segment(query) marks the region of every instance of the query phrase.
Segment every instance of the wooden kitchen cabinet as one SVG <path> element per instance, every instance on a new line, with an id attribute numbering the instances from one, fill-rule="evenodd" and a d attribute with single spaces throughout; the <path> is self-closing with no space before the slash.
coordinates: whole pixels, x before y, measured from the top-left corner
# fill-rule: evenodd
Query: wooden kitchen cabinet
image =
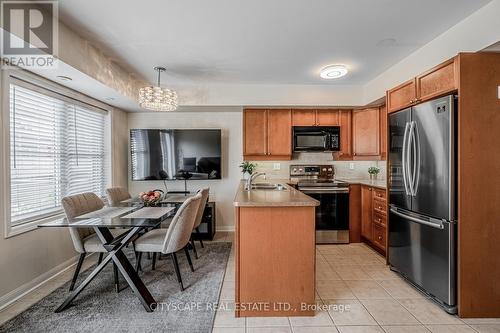
<path id="1" fill-rule="evenodd" d="M 388 125 L 387 121 L 388 121 L 386 105 L 384 105 L 380 107 L 380 157 L 383 161 L 387 159 L 387 153 L 388 149 L 387 145 L 388 139 Z"/>
<path id="2" fill-rule="evenodd" d="M 457 58 L 453 58 L 416 77 L 417 99 L 417 103 L 429 100 L 439 96 L 444 95 L 458 89 L 458 63 Z"/>
<path id="3" fill-rule="evenodd" d="M 372 220 L 373 210 L 372 206 L 373 198 L 372 200 L 373 194 L 372 195 L 373 190 L 372 187 L 365 186 L 361 186 L 361 236 L 368 240 L 372 240 Z"/>
<path id="4" fill-rule="evenodd" d="M 319 109 L 317 110 L 316 111 L 316 125 L 319 126 L 338 126 L 340 125 L 339 114 L 339 110 L 325 109 Z"/>
<path id="5" fill-rule="evenodd" d="M 340 151 L 333 154 L 337 160 L 352 160 L 352 110 L 339 110 L 340 139 Z"/>
<path id="6" fill-rule="evenodd" d="M 416 79 L 412 79 L 392 89 L 387 91 L 386 99 L 387 111 L 389 113 L 397 111 L 408 107 L 413 105 L 417 97 L 416 84 Z"/>
<path id="7" fill-rule="evenodd" d="M 292 122 L 293 126 L 315 126 L 316 124 L 316 110 L 312 109 L 293 109 L 292 114 Z"/>
<path id="8" fill-rule="evenodd" d="M 245 109 L 243 118 L 244 144 L 244 160 L 290 160 L 292 155 L 291 130 L 291 109 L 275 109 L 271 110 L 263 109 Z"/>
<path id="9" fill-rule="evenodd" d="M 354 159 L 370 159 L 375 157 L 380 158 L 380 113 L 379 108 L 367 108 L 369 109 L 355 110 L 352 111 L 352 132 L 353 154 Z"/>

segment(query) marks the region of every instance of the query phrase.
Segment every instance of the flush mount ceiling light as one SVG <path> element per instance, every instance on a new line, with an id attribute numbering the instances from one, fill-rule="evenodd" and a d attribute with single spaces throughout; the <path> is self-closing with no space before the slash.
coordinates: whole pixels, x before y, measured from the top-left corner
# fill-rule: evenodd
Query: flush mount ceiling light
<path id="1" fill-rule="evenodd" d="M 144 108 L 155 111 L 172 111 L 176 110 L 178 105 L 177 100 L 177 95 L 175 91 L 165 88 L 160 87 L 160 77 L 161 73 L 167 70 L 163 67 L 154 67 L 154 70 L 158 72 L 158 77 L 157 86 L 148 86 L 144 87 L 139 90 L 139 105 Z"/>
<path id="2" fill-rule="evenodd" d="M 339 78 L 347 74 L 349 72 L 348 71 L 345 65 L 330 65 L 323 68 L 320 73 L 320 77 L 324 79 L 334 79 Z"/>
<path id="3" fill-rule="evenodd" d="M 57 76 L 56 76 L 59 80 L 64 81 L 72 81 L 72 78 L 67 76 L 59 75 Z"/>

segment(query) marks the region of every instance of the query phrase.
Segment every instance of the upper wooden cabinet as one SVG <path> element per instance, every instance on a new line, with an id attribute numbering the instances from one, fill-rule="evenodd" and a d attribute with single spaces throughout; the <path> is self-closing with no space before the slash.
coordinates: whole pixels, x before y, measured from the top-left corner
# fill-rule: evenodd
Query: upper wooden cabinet
<path id="1" fill-rule="evenodd" d="M 331 109 L 292 109 L 292 122 L 293 126 L 339 126 L 339 110 Z"/>
<path id="2" fill-rule="evenodd" d="M 458 63 L 457 56 L 408 81 L 392 89 L 387 91 L 386 101 L 387 105 L 387 112 L 389 113 L 397 111 L 419 103 L 439 96 L 444 95 L 458 89 Z"/>
<path id="3" fill-rule="evenodd" d="M 293 126 L 315 126 L 316 124 L 316 110 L 312 109 L 294 109 L 292 112 L 292 122 Z"/>
<path id="4" fill-rule="evenodd" d="M 380 157 L 380 113 L 379 108 L 367 108 L 369 109 L 355 110 L 352 111 L 352 125 L 353 131 L 352 135 L 353 139 L 353 155 L 355 159 L 358 158 L 362 159 L 368 157 Z"/>
<path id="5" fill-rule="evenodd" d="M 261 109 L 245 109 L 243 114 L 244 144 L 244 160 L 287 160 L 291 159 L 292 152 L 291 143 L 292 130 L 291 121 L 291 109 L 275 109 L 271 110 Z"/>
<path id="6" fill-rule="evenodd" d="M 339 110 L 340 139 L 340 151 L 335 153 L 334 154 L 335 158 L 339 160 L 352 160 L 352 110 Z"/>
<path id="7" fill-rule="evenodd" d="M 417 102 L 422 102 L 458 89 L 458 62 L 455 57 L 433 68 L 425 73 L 416 77 L 417 97 Z"/>
<path id="8" fill-rule="evenodd" d="M 387 159 L 387 145 L 388 137 L 387 112 L 386 105 L 384 105 L 380 107 L 380 158 L 383 160 Z"/>

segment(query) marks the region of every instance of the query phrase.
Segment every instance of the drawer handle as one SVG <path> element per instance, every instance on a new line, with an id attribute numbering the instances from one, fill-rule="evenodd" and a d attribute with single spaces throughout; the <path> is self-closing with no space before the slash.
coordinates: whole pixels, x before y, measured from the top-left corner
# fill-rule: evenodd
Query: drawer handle
<path id="1" fill-rule="evenodd" d="M 382 236 L 378 236 L 378 239 L 381 240 L 382 240 Z"/>

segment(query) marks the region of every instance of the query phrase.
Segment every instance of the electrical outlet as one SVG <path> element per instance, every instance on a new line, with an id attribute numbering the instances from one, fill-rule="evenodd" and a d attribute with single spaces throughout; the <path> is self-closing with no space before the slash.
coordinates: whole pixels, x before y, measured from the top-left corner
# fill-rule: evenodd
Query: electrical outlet
<path id="1" fill-rule="evenodd" d="M 349 163 L 349 168 L 350 170 L 354 170 L 355 168 L 355 164 L 352 162 Z"/>
<path id="2" fill-rule="evenodd" d="M 273 166 L 273 170 L 280 170 L 281 168 L 280 163 L 274 163 Z"/>

